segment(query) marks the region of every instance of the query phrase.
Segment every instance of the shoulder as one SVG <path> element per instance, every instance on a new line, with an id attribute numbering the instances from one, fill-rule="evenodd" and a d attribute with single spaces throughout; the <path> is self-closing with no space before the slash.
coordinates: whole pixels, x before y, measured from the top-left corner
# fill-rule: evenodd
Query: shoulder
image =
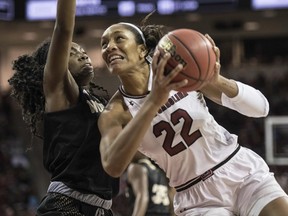
<path id="1" fill-rule="evenodd" d="M 112 97 L 109 101 L 105 109 L 106 110 L 111 112 L 116 110 L 117 111 L 124 111 L 126 106 L 124 101 L 123 97 L 119 91 L 117 91 Z"/>
<path id="2" fill-rule="evenodd" d="M 127 107 L 121 94 L 117 91 L 110 100 L 106 106 L 104 110 L 101 114 L 101 119 L 107 123 L 108 120 L 113 121 L 117 121 L 121 123 L 121 125 L 125 126 L 131 119 L 132 117 Z"/>

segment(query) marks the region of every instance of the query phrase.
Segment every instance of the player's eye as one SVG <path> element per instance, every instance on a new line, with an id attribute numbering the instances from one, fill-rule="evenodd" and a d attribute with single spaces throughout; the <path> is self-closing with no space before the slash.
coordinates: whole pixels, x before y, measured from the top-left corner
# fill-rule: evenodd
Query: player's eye
<path id="1" fill-rule="evenodd" d="M 119 42 L 123 40 L 124 39 L 126 39 L 121 35 L 120 35 L 116 37 L 116 41 Z"/>

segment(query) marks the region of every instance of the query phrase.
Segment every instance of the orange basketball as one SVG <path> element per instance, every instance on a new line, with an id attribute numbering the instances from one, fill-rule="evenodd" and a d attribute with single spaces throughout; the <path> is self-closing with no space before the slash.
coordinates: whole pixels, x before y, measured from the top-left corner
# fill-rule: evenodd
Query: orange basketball
<path id="1" fill-rule="evenodd" d="M 180 89 L 177 90 L 185 92 L 190 91 L 194 91 L 199 89 L 203 86 L 204 82 L 212 78 L 216 61 L 216 56 L 211 43 L 204 35 L 197 31 L 190 29 L 177 29 L 166 34 L 158 43 L 157 48 L 163 57 L 165 52 L 169 52 L 171 54 L 171 58 L 169 59 L 165 68 L 165 74 L 169 73 L 176 66 L 180 63 L 183 65 L 183 69 L 174 79 L 175 82 L 180 81 L 184 79 L 188 79 L 188 84 Z"/>

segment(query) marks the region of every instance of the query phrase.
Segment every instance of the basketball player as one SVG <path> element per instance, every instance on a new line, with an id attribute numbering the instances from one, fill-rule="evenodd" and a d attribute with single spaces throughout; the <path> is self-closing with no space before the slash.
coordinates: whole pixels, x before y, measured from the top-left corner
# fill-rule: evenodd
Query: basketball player
<path id="1" fill-rule="evenodd" d="M 137 152 L 132 162 L 127 169 L 127 195 L 133 207 L 133 212 L 129 215 L 136 216 L 171 216 L 171 204 L 169 194 L 169 190 L 170 190 L 167 179 L 164 172 L 151 160 L 139 152 Z"/>
<path id="2" fill-rule="evenodd" d="M 113 198 L 113 206 L 112 204 L 113 213 L 118 216 L 146 216 L 148 215 L 153 216 L 174 216 L 173 206 L 172 202 L 175 192 L 174 188 L 169 187 L 168 180 L 166 177 L 164 172 L 152 161 L 144 155 L 138 151 L 132 161 L 129 165 L 126 171 L 121 175 L 120 182 L 120 191 L 118 195 Z"/>
<path id="3" fill-rule="evenodd" d="M 174 198 L 174 208 L 176 215 L 207 215 L 226 216 L 230 215 L 253 216 L 280 216 L 288 215 L 288 198 L 273 176 L 264 160 L 254 152 L 249 149 L 240 146 L 236 136 L 218 124 L 210 113 L 206 105 L 204 96 L 223 106 L 234 110 L 249 117 L 259 118 L 267 116 L 269 111 L 268 101 L 262 93 L 254 88 L 238 81 L 226 78 L 220 75 L 219 49 L 213 44 L 217 59 L 214 78 L 199 91 L 182 93 L 176 91 L 187 84 L 187 79 L 176 83 L 171 80 L 181 71 L 182 65 L 176 66 L 169 75 L 164 76 L 164 67 L 171 55 L 166 54 L 163 58 L 159 58 L 159 51 L 155 52 L 151 65 L 149 61 L 149 55 L 155 48 L 163 32 L 161 26 L 143 24 L 140 28 L 129 23 L 119 23 L 108 27 L 104 32 L 101 39 L 102 51 L 102 56 L 110 72 L 118 76 L 121 81 L 121 85 L 101 115 L 98 123 L 102 136 L 100 147 L 103 166 L 107 173 L 115 177 L 120 176 L 129 164 L 137 150 L 154 160 L 166 173 L 170 184 L 176 191 Z"/>
<path id="4" fill-rule="evenodd" d="M 14 61 L 13 68 L 16 72 L 9 81 L 12 87 L 13 95 L 22 107 L 23 118 L 30 127 L 33 134 L 42 136 L 44 132 L 43 149 L 44 165 L 51 175 L 51 182 L 49 186 L 47 195 L 43 198 L 37 210 L 37 216 L 111 216 L 112 194 L 118 192 L 118 180 L 111 177 L 104 171 L 101 162 L 99 147 L 100 143 L 100 133 L 98 129 L 97 122 L 100 114 L 105 106 L 103 98 L 96 96 L 90 91 L 93 86 L 90 85 L 94 75 L 92 64 L 90 59 L 82 47 L 72 42 L 75 14 L 76 0 L 57 0 L 57 13 L 55 25 L 51 40 L 44 41 L 31 55 L 23 55 Z M 44 119 L 44 131 L 37 126 L 42 125 Z"/>

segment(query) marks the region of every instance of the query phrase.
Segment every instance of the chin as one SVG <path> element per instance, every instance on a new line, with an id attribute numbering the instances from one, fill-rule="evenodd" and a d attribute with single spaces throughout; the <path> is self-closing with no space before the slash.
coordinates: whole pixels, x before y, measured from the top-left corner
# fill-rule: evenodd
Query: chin
<path id="1" fill-rule="evenodd" d="M 121 72 L 122 71 L 120 67 L 110 67 L 109 70 L 110 73 L 114 75 L 119 75 Z"/>
<path id="2" fill-rule="evenodd" d="M 93 80 L 94 76 L 94 72 L 88 72 L 90 73 L 84 72 L 86 73 L 83 73 L 79 76 L 76 77 L 78 78 L 74 77 L 77 79 L 77 83 L 79 83 L 81 87 L 82 86 L 86 86 Z"/>
<path id="3" fill-rule="evenodd" d="M 81 70 L 82 75 L 83 74 L 90 73 L 94 73 L 94 69 L 95 68 L 91 67 L 85 66 L 87 67 L 83 67 Z"/>

